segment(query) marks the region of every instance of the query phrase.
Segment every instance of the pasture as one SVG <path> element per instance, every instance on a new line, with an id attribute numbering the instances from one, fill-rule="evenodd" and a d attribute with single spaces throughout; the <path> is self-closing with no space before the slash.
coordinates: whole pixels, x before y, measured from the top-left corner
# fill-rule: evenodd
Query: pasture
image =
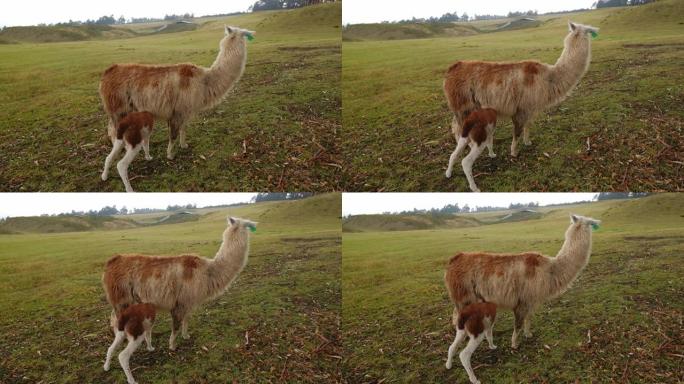
<path id="1" fill-rule="evenodd" d="M 447 350 L 455 335 L 451 322 L 452 307 L 443 282 L 445 268 L 450 257 L 461 251 L 519 252 L 535 250 L 554 257 L 564 241 L 564 233 L 569 224 L 569 211 L 603 220 L 601 228 L 593 233 L 593 251 L 588 265 L 566 293 L 540 307 L 532 319 L 533 338 L 524 338 L 516 352 L 510 349 L 513 324 L 511 311 L 500 310 L 494 330 L 494 340 L 499 349 L 490 351 L 484 342 L 473 355 L 472 364 L 479 379 L 488 383 L 630 382 L 637 383 L 678 383 L 684 379 L 681 367 L 684 344 L 683 252 L 684 248 L 684 197 L 680 194 L 661 194 L 638 199 L 542 208 L 543 217 L 523 221 L 456 228 L 446 225 L 427 230 L 395 231 L 377 231 L 378 225 L 356 220 L 356 231 L 366 226 L 367 232 L 343 233 L 342 298 L 342 336 L 345 358 L 343 369 L 350 382 L 376 383 L 439 382 L 467 382 L 467 376 L 457 359 L 451 371 L 444 368 Z M 491 221 L 496 212 L 482 214 L 484 221 Z M 480 215 L 468 213 L 467 218 L 478 220 Z"/>
<path id="2" fill-rule="evenodd" d="M 336 133 L 341 123 L 340 69 L 341 51 L 340 40 L 341 6 L 338 2 L 288 11 L 263 12 L 218 18 L 195 19 L 196 30 L 171 33 L 146 33 L 145 25 L 119 26 L 105 30 L 80 30 L 77 38 L 90 40 L 49 43 L 34 43 L 44 37 L 30 28 L 11 36 L 29 41 L 16 44 L 0 44 L 0 165 L 0 191 L 123 191 L 123 185 L 116 172 L 104 183 L 99 178 L 105 157 L 112 148 L 106 134 L 106 119 L 98 93 L 99 80 L 104 70 L 114 63 L 135 62 L 153 64 L 191 63 L 209 67 L 216 57 L 225 24 L 256 30 L 256 39 L 248 43 L 248 57 L 244 77 L 220 105 L 197 115 L 188 125 L 188 149 L 179 151 L 176 159 L 169 161 L 164 154 L 169 133 L 165 122 L 157 122 L 151 145 L 153 160 L 136 159 L 129 170 L 134 188 L 140 191 L 288 191 L 292 190 L 325 191 L 339 190 L 341 168 Z"/>
<path id="3" fill-rule="evenodd" d="M 120 383 L 125 377 L 116 359 L 110 372 L 104 372 L 102 366 L 107 348 L 113 339 L 108 325 L 110 309 L 100 281 L 105 261 L 116 253 L 172 254 L 193 253 L 212 258 L 220 246 L 227 215 L 249 218 L 259 222 L 257 232 L 251 235 L 251 250 L 246 268 L 224 295 L 202 307 L 192 316 L 189 326 L 190 340 L 180 340 L 176 352 L 169 351 L 170 315 L 160 311 L 153 333 L 154 352 L 138 349 L 131 359 L 133 374 L 140 383 L 190 382 L 195 383 L 233 382 L 248 383 L 283 382 L 311 383 L 340 381 L 339 315 L 341 302 L 340 279 L 341 248 L 340 229 L 340 194 L 327 194 L 293 202 L 270 202 L 238 207 L 196 211 L 200 219 L 183 223 L 110 230 L 95 229 L 83 232 L 0 235 L 0 328 L 3 341 L 0 346 L 0 383 Z M 135 222 L 145 221 L 145 215 L 136 215 Z"/>
<path id="4" fill-rule="evenodd" d="M 512 126 L 510 119 L 501 119 L 498 123 L 494 148 L 498 158 L 480 157 L 474 166 L 475 180 L 482 191 L 604 191 L 608 190 L 671 191 L 684 189 L 684 107 L 684 8 L 679 0 L 662 0 L 645 6 L 594 10 L 586 12 L 540 16 L 540 26 L 491 32 L 493 22 L 460 23 L 448 28 L 441 25 L 431 29 L 423 25 L 394 26 L 381 24 L 353 26 L 343 32 L 342 85 L 344 134 L 340 140 L 346 166 L 342 184 L 347 191 L 468 191 L 468 184 L 458 162 L 451 180 L 444 177 L 448 159 L 456 144 L 450 129 L 451 116 L 442 89 L 443 78 L 450 65 L 459 60 L 513 61 L 531 59 L 553 64 L 561 54 L 569 20 L 602 28 L 592 44 L 592 59 L 588 72 L 566 101 L 537 117 L 531 124 L 532 146 L 521 146 L 518 158 L 510 157 Z"/>

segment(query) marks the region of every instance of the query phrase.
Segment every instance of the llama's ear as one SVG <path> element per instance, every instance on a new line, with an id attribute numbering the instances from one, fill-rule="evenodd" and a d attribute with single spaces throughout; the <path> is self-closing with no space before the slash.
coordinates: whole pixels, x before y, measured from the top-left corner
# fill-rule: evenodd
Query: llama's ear
<path id="1" fill-rule="evenodd" d="M 225 31 L 225 35 L 231 35 L 229 34 L 233 33 L 233 29 L 230 27 L 226 25 L 224 25 Z"/>
<path id="2" fill-rule="evenodd" d="M 573 22 L 569 21 L 568 22 L 569 31 L 571 32 L 574 32 L 575 31 L 577 27 Z"/>
<path id="3" fill-rule="evenodd" d="M 574 225 L 575 224 L 579 221 L 579 217 L 577 215 L 573 214 L 569 215 L 571 216 L 571 221 Z"/>
<path id="4" fill-rule="evenodd" d="M 230 216 L 228 220 L 230 224 L 230 225 L 234 225 L 238 222 L 237 221 L 235 218 L 231 217 Z"/>

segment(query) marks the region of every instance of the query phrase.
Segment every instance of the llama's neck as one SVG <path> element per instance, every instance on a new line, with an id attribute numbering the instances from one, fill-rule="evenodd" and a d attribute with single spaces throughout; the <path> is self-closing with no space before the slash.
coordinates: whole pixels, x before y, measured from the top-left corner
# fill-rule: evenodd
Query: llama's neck
<path id="1" fill-rule="evenodd" d="M 566 231 L 565 241 L 557 255 L 552 261 L 551 272 L 550 292 L 551 296 L 557 296 L 566 290 L 572 283 L 587 264 L 591 253 L 591 246 L 592 242 L 591 235 L 591 229 L 586 227 L 578 227 L 574 224 Z"/>
<path id="2" fill-rule="evenodd" d="M 205 72 L 204 87 L 204 103 L 205 108 L 210 108 L 218 104 L 226 93 L 231 90 L 241 77 L 244 71 L 247 57 L 247 52 L 245 43 L 243 38 L 238 38 L 225 48 L 222 46 L 216 59 L 210 68 Z"/>
<path id="3" fill-rule="evenodd" d="M 590 42 L 587 38 L 568 36 L 565 41 L 563 52 L 555 64 L 551 67 L 549 80 L 550 86 L 548 96 L 548 103 L 552 105 L 556 104 L 563 100 L 574 88 L 587 71 L 591 58 L 591 51 Z"/>
<path id="4" fill-rule="evenodd" d="M 212 261 L 207 270 L 207 297 L 211 298 L 222 293 L 236 278 L 246 265 L 249 251 L 248 233 L 236 233 L 231 235 L 229 227 L 223 234 L 223 241 L 215 257 Z"/>

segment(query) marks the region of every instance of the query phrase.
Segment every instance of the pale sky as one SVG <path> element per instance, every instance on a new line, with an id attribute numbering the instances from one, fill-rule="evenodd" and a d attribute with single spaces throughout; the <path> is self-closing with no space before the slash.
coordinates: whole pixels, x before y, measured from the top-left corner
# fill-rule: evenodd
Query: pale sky
<path id="1" fill-rule="evenodd" d="M 136 208 L 160 208 L 164 209 L 169 205 L 180 205 L 195 204 L 199 207 L 247 202 L 257 194 L 253 193 L 140 193 L 136 194 L 116 193 L 2 193 L 0 197 L 0 217 L 33 216 L 38 216 L 42 214 L 57 214 L 74 210 L 78 211 L 99 210 L 103 207 L 116 205 L 118 209 L 125 207 L 129 209 Z"/>
<path id="2" fill-rule="evenodd" d="M 0 15 L 0 26 L 23 26 L 44 23 L 48 24 L 60 22 L 66 22 L 70 19 L 75 20 L 97 19 L 105 15 L 112 15 L 116 18 L 122 15 L 127 19 L 134 17 L 147 17 L 162 18 L 167 14 L 178 14 L 193 13 L 197 16 L 245 11 L 257 0 L 197 0 L 191 1 L 169 0 L 161 1 L 127 0 L 108 1 L 94 0 L 63 0 L 59 1 L 41 0 L 21 0 L 17 1 L 3 0 Z"/>
<path id="3" fill-rule="evenodd" d="M 553 204 L 592 200 L 597 193 L 467 193 L 343 193 L 343 216 L 351 215 L 406 211 L 404 210 L 440 208 L 448 204 L 457 204 L 461 207 L 467 204 L 471 208 L 478 206 L 503 206 L 508 207 L 510 203 L 522 203 L 537 202 L 541 205 L 549 205 Z"/>
<path id="4" fill-rule="evenodd" d="M 343 0 L 343 24 L 374 23 L 384 21 L 396 21 L 404 19 L 419 18 L 438 17 L 448 12 L 457 12 L 460 16 L 465 12 L 470 16 L 487 14 L 506 15 L 510 11 L 519 11 L 536 10 L 540 13 L 555 11 L 571 10 L 590 7 L 596 0 L 519 0 L 515 1 L 505 0 L 431 0 L 409 1 L 383 0 Z"/>

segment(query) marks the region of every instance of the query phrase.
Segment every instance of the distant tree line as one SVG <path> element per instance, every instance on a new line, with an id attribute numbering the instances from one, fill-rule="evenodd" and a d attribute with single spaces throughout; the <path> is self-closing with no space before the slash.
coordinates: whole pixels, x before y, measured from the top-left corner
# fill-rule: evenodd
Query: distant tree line
<path id="1" fill-rule="evenodd" d="M 504 210 L 535 208 L 539 207 L 539 202 L 530 202 L 528 203 L 511 203 L 508 207 L 500 206 L 501 207 L 493 206 L 481 206 L 471 207 L 467 204 L 461 207 L 458 203 L 454 204 L 448 204 L 440 208 L 433 208 L 428 210 L 424 209 L 419 210 L 415 208 L 412 210 L 406 210 L 398 212 L 382 212 L 386 215 L 404 215 L 425 214 L 429 214 L 433 216 L 448 215 L 460 213 L 465 213 L 484 212 Z"/>
<path id="2" fill-rule="evenodd" d="M 624 199 L 644 197 L 650 194 L 646 192 L 602 192 L 597 195 L 596 199 L 600 201 L 619 199 Z"/>
<path id="3" fill-rule="evenodd" d="M 337 2 L 339 0 L 257 0 L 253 5 L 249 7 L 249 11 L 252 12 L 268 10 L 289 9 L 299 8 L 303 7 L 317 4 L 333 2 Z"/>
<path id="4" fill-rule="evenodd" d="M 618 7 L 623 6 L 630 6 L 641 5 L 653 2 L 654 0 L 600 0 L 595 2 L 592 7 L 595 8 Z"/>
<path id="5" fill-rule="evenodd" d="M 276 201 L 293 200 L 303 199 L 309 197 L 313 195 L 312 193 L 302 192 L 292 192 L 288 193 L 259 193 L 254 197 L 252 198 L 252 202 Z"/>

